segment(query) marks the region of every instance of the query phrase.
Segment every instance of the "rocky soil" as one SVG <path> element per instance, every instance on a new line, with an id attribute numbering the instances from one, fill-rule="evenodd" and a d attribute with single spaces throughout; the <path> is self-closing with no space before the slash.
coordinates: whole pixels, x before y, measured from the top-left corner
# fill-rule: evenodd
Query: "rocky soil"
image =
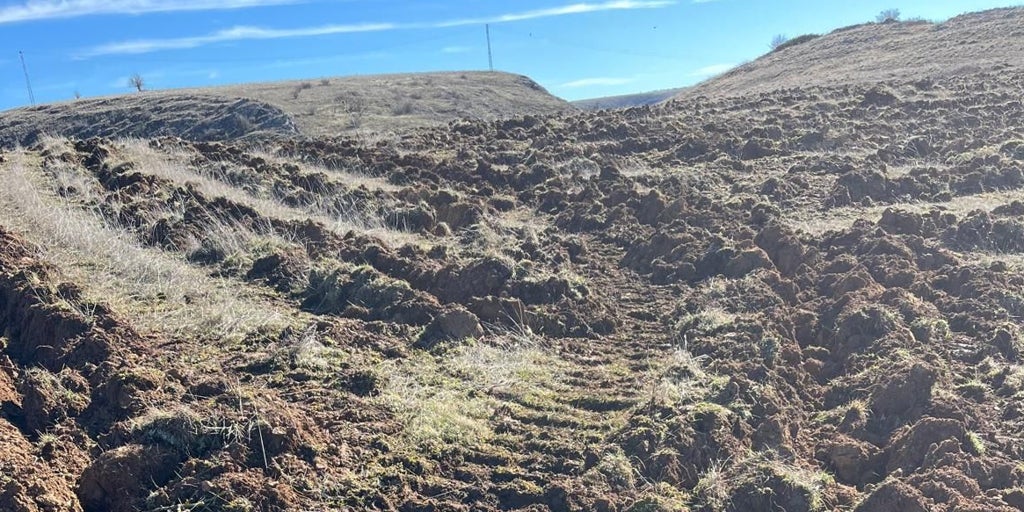
<path id="1" fill-rule="evenodd" d="M 337 138 L 281 140 L 262 146 L 182 140 L 43 139 L 28 149 L 3 153 L 0 168 L 9 191 L 0 194 L 0 404 L 0 509 L 17 511 L 96 510 L 730 510 L 987 511 L 1024 509 L 1022 323 L 1024 311 L 1024 138 L 1020 126 L 1024 75 L 1004 71 L 921 81 L 803 88 L 616 111 L 465 121 L 376 140 Z"/>

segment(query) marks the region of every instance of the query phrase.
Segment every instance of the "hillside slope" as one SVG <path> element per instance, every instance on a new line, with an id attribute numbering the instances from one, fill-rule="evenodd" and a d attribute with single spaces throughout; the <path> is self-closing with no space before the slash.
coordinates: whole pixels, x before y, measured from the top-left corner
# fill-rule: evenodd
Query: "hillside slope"
<path id="1" fill-rule="evenodd" d="M 298 81 L 245 84 L 212 88 L 154 91 L 15 109 L 0 113 L 0 146 L 32 145 L 42 133 L 83 139 L 95 136 L 147 138 L 176 135 L 188 140 L 221 141 L 250 136 L 287 135 L 323 136 L 358 131 L 392 131 L 443 124 L 456 119 L 494 119 L 530 114 L 550 114 L 574 110 L 567 102 L 552 95 L 527 77 L 507 73 L 467 72 L 360 76 Z"/>
<path id="2" fill-rule="evenodd" d="M 800 44 L 770 53 L 724 74 L 681 92 L 676 98 L 690 98 L 706 95 L 741 95 L 795 87 L 872 83 L 890 80 L 905 81 L 963 75 L 978 72 L 1021 68 L 1024 64 L 1024 8 L 1006 8 L 962 15 L 938 24 L 923 22 L 873 23 L 844 28 Z"/>
<path id="3" fill-rule="evenodd" d="M 570 111 L 574 108 L 567 102 L 552 95 L 528 77 L 502 72 L 438 72 L 344 77 L 270 83 L 246 84 L 207 89 L 203 92 L 251 98 L 273 105 L 290 114 L 303 133 L 310 136 L 333 135 L 359 129 L 382 131 L 443 124 L 455 119 L 497 119 L 529 114 L 547 114 Z"/>
<path id="4" fill-rule="evenodd" d="M 668 89 L 632 94 L 612 96 L 579 100 L 571 102 L 573 106 L 582 110 L 595 110 L 625 108 L 656 104 L 679 94 L 684 89 L 678 88 L 676 89 Z"/>

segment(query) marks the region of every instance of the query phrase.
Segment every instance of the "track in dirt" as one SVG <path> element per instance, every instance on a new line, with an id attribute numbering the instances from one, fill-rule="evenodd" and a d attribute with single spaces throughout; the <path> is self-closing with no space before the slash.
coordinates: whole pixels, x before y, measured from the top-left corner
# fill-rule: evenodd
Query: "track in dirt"
<path id="1" fill-rule="evenodd" d="M 1018 129 L 1022 76 L 1005 73 L 922 82 L 806 89 L 608 112 L 456 123 L 369 144 L 357 139 L 287 141 L 260 149 L 168 139 L 132 141 L 46 139 L 35 148 L 3 154 L 3 171 L 12 191 L 0 196 L 4 214 L 2 292 L 5 357 L 0 386 L 13 477 L 0 481 L 0 505 L 17 510 L 317 510 L 321 509 L 438 510 L 1014 510 L 1024 506 L 1021 460 L 1021 244 L 1024 227 L 1024 152 Z M 85 259 L 85 230 L 108 243 L 116 263 Z M 160 293 L 146 293 L 145 273 L 129 271 L 141 260 L 158 263 Z M 120 471 L 149 476 L 129 482 Z"/>

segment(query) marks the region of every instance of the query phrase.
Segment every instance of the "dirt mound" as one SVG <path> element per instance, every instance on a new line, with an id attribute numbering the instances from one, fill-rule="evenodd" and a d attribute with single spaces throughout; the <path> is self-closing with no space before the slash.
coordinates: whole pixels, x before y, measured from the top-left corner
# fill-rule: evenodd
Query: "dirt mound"
<path id="1" fill-rule="evenodd" d="M 928 88 L 931 80 L 974 73 L 1020 69 L 1024 64 L 1021 57 L 1024 53 L 1018 29 L 1024 18 L 1024 8 L 1008 8 L 961 15 L 940 23 L 921 21 L 871 23 L 842 28 L 820 37 L 794 39 L 795 44 L 788 45 L 680 93 L 676 98 L 683 99 L 705 96 L 754 94 L 798 87 L 868 84 L 891 80 L 916 81 L 920 87 Z"/>

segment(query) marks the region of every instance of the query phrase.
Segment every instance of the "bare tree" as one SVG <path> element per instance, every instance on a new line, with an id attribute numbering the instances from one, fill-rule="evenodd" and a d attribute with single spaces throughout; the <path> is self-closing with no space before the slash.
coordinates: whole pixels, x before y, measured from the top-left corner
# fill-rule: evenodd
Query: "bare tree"
<path id="1" fill-rule="evenodd" d="M 788 37 L 783 34 L 779 34 L 774 36 L 770 43 L 770 49 L 774 51 L 788 41 Z"/>
<path id="2" fill-rule="evenodd" d="M 138 92 L 142 92 L 145 86 L 145 82 L 142 76 L 138 73 L 134 73 L 128 80 L 129 87 L 135 88 Z"/>
<path id="3" fill-rule="evenodd" d="M 895 22 L 899 21 L 901 14 L 899 9 L 886 9 L 879 13 L 876 17 L 876 22 L 878 23 Z"/>

